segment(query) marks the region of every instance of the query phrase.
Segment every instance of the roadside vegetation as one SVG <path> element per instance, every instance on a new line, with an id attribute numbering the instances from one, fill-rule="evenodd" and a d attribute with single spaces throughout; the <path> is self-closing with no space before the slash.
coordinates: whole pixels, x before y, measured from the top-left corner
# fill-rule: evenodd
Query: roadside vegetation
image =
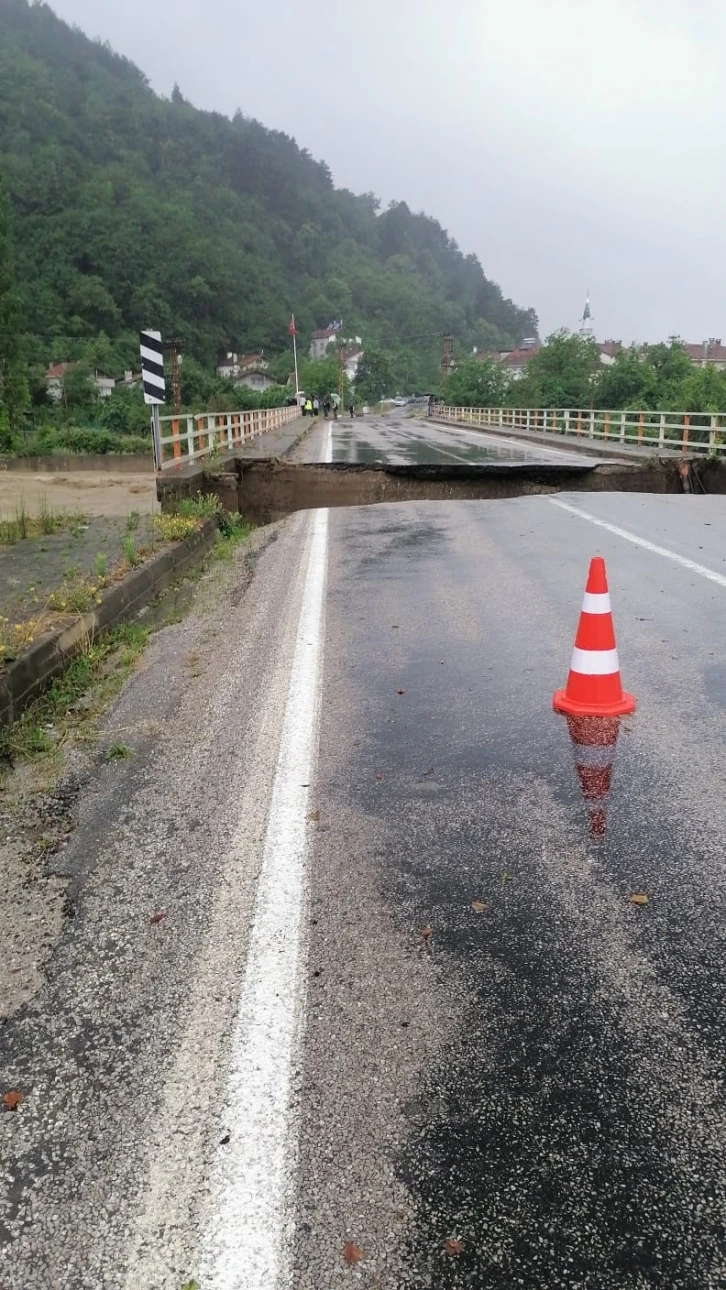
<path id="1" fill-rule="evenodd" d="M 93 742 L 98 717 L 105 711 L 137 664 L 154 628 L 135 622 L 117 628 L 94 640 L 90 639 L 61 676 L 8 727 L 0 727 L 0 789 L 11 768 L 20 763 L 37 763 L 42 773 L 53 774 L 68 740 Z M 96 572 L 94 579 L 79 577 L 66 583 L 52 595 L 45 611 L 16 625 L 0 617 L 0 668 L 41 634 L 67 615 L 84 613 L 100 600 L 104 590 L 134 567 L 125 556 L 112 571 Z M 197 579 L 215 563 L 230 561 L 238 547 L 249 540 L 254 527 L 237 515 L 224 512 L 216 498 L 199 496 L 180 501 L 175 513 L 154 517 L 160 544 L 180 540 L 196 530 L 205 519 L 216 518 L 220 527 L 216 543 L 207 559 L 187 577 Z M 132 755 L 132 749 L 119 742 L 107 750 L 106 761 L 121 761 Z M 126 539 L 133 543 L 134 511 L 128 516 Z"/>

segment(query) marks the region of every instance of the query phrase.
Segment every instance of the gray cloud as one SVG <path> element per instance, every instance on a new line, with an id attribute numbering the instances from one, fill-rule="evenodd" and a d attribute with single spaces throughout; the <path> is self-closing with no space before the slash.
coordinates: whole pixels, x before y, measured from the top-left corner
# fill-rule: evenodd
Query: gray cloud
<path id="1" fill-rule="evenodd" d="M 295 0 L 268 0 L 265 6 L 237 0 L 123 0 L 52 0 L 56 13 L 134 59 L 158 91 L 169 94 L 175 80 L 195 105 L 231 114 L 237 108 L 290 135 L 331 166 L 336 181 L 357 191 L 374 190 L 385 201 L 398 198 L 437 217 L 518 304 L 537 308 L 544 330 L 576 325 L 587 285 L 591 287 L 597 334 L 602 338 L 657 339 L 675 332 L 692 341 L 726 333 L 723 309 L 726 275 L 721 253 L 724 200 L 722 53 L 726 38 L 726 6 L 716 0 L 528 0 L 504 7 L 499 0 L 367 0 L 366 8 L 341 0 L 314 9 Z"/>

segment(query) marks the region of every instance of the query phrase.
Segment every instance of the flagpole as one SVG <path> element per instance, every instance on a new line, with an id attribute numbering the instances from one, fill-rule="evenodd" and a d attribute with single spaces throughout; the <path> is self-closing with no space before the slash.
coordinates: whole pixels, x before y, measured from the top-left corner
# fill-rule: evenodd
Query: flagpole
<path id="1" fill-rule="evenodd" d="M 295 389 L 296 399 L 299 392 L 299 383 L 296 338 L 296 330 L 294 317 L 293 313 L 291 328 L 293 337 L 294 355 L 295 377 L 296 391 Z"/>

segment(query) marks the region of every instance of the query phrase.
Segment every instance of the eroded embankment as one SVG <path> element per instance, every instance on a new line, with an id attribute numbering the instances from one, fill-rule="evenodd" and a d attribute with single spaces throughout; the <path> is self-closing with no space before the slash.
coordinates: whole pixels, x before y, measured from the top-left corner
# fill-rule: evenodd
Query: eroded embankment
<path id="1" fill-rule="evenodd" d="M 642 463 L 587 463 L 578 464 L 495 462 L 472 465 L 381 465 L 289 463 L 273 459 L 250 461 L 233 459 L 216 469 L 196 469 L 162 477 L 157 484 L 162 507 L 171 507 L 178 498 L 202 492 L 216 494 L 227 510 L 241 513 L 255 524 L 269 524 L 302 509 L 367 505 L 390 502 L 495 499 L 562 491 L 626 491 L 677 493 L 685 491 L 681 465 L 673 460 Z M 699 464 L 699 475 L 706 492 L 726 492 L 726 474 L 718 464 Z"/>

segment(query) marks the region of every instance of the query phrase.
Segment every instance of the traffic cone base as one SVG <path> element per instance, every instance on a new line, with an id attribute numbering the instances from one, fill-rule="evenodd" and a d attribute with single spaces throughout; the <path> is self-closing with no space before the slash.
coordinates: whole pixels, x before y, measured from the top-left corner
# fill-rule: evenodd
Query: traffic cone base
<path id="1" fill-rule="evenodd" d="M 566 687 L 556 692 L 553 698 L 553 706 L 556 711 L 575 716 L 615 717 L 629 714 L 635 710 L 635 698 L 622 690 L 605 564 L 601 556 L 591 560 L 588 578 Z"/>
<path id="2" fill-rule="evenodd" d="M 556 692 L 553 698 L 553 707 L 555 711 L 575 716 L 621 716 L 631 714 L 635 711 L 636 703 L 634 696 L 621 690 L 621 700 L 614 702 L 597 703 L 591 699 L 579 703 L 571 698 L 573 676 L 576 681 L 580 679 L 579 675 L 571 672 L 567 687 Z"/>

